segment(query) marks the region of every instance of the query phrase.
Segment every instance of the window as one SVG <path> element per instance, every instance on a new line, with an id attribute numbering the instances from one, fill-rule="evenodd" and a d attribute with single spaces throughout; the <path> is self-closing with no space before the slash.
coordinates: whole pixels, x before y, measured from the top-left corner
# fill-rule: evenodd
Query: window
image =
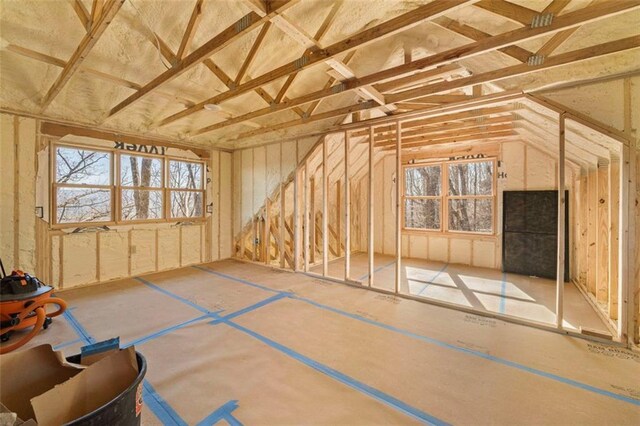
<path id="1" fill-rule="evenodd" d="M 446 226 L 446 231 L 483 233 L 493 233 L 494 180 L 493 175 L 494 161 L 474 162 L 450 162 L 420 166 L 409 166 L 404 169 L 404 229 L 438 231 L 443 230 L 443 221 Z"/>
<path id="2" fill-rule="evenodd" d="M 441 226 L 440 220 L 441 202 L 441 166 L 412 167 L 405 169 L 405 183 L 404 222 L 406 228 L 419 229 L 439 230 Z"/>
<path id="3" fill-rule="evenodd" d="M 448 209 L 448 230 L 484 233 L 491 233 L 493 226 L 493 161 L 488 161 L 476 162 L 452 163 L 448 165 L 448 186 L 449 190 Z"/>
<path id="4" fill-rule="evenodd" d="M 121 202 L 120 211 L 122 220 L 162 219 L 164 217 L 163 210 L 163 192 L 162 188 L 163 176 L 163 162 L 160 158 L 126 155 L 120 155 L 120 168 Z"/>
<path id="5" fill-rule="evenodd" d="M 202 164 L 189 162 L 170 160 L 169 165 L 170 211 L 172 218 L 185 218 L 202 216 L 204 192 L 203 189 L 203 168 Z"/>
<path id="6" fill-rule="evenodd" d="M 133 221 L 155 221 L 185 218 L 200 218 L 204 216 L 204 163 L 189 161 L 180 161 L 151 155 L 122 153 L 118 152 L 61 145 L 54 145 L 53 152 L 54 181 L 52 185 L 54 214 L 53 223 L 57 225 L 68 225 L 86 223 L 125 223 Z"/>
<path id="7" fill-rule="evenodd" d="M 58 146 L 55 150 L 55 169 L 54 192 L 55 218 L 57 223 L 101 222 L 110 221 L 112 216 L 112 205 L 113 191 L 111 183 L 112 154 L 109 152 Z"/>

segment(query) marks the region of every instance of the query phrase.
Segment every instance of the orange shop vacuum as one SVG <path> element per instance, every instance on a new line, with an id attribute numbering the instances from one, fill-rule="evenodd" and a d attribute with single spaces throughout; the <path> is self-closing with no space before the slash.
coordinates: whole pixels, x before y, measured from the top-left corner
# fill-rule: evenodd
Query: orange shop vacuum
<path id="1" fill-rule="evenodd" d="M 12 271 L 11 275 L 6 274 L 4 267 L 0 259 L 0 267 L 2 274 L 0 281 L 0 340 L 2 344 L 0 348 L 0 354 L 8 353 L 24 345 L 39 333 L 41 329 L 46 329 L 52 322 L 52 317 L 60 315 L 66 310 L 66 304 L 63 299 L 52 297 L 53 288 L 42 283 L 35 277 L 18 270 Z M 58 310 L 51 313 L 46 312 L 46 304 L 58 305 Z M 6 343 L 14 336 L 14 342 Z M 13 336 L 14 332 L 19 332 Z"/>

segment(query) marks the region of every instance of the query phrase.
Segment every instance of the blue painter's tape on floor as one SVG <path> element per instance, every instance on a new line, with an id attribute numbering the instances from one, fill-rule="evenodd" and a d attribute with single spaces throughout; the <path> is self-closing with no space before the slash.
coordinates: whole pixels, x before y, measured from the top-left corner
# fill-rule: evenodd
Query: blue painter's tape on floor
<path id="1" fill-rule="evenodd" d="M 506 298 L 506 279 L 507 277 L 506 272 L 503 272 L 502 278 L 501 289 L 501 296 L 499 308 L 499 312 L 502 314 L 506 313 L 505 312 Z"/>
<path id="2" fill-rule="evenodd" d="M 242 426 L 244 425 L 233 416 L 234 415 L 229 414 L 223 419 L 231 426 Z"/>
<path id="3" fill-rule="evenodd" d="M 187 426 L 187 424 L 171 406 L 161 397 L 147 380 L 143 380 L 143 400 L 158 419 L 162 422 L 164 426 Z"/>
<path id="4" fill-rule="evenodd" d="M 92 344 L 96 342 L 82 325 L 78 321 L 72 313 L 70 309 L 67 309 L 62 315 L 68 322 L 80 338 L 85 344 Z"/>
<path id="5" fill-rule="evenodd" d="M 522 364 L 497 357 L 481 352 L 447 343 L 436 339 L 421 335 L 389 325 L 372 320 L 368 318 L 325 305 L 293 294 L 290 298 L 301 301 L 326 310 L 388 330 L 402 334 L 406 336 L 426 342 L 455 351 L 482 358 L 506 366 L 530 373 L 535 375 L 556 381 L 603 396 L 640 406 L 640 399 L 633 398 L 596 387 L 527 366 Z M 247 282 L 225 274 L 226 278 L 242 283 Z M 263 287 L 257 284 L 249 283 L 249 285 L 256 287 Z M 219 273 L 209 270 L 213 274 L 219 275 Z M 271 289 L 271 291 L 277 292 L 279 291 Z"/>
<path id="6" fill-rule="evenodd" d="M 171 292 L 140 277 L 133 278 L 149 287 L 154 289 L 166 295 L 182 302 L 206 314 L 210 314 L 215 313 L 187 299 L 177 295 Z"/>
<path id="7" fill-rule="evenodd" d="M 246 280 L 216 271 L 210 269 L 205 267 L 197 266 L 193 266 L 193 268 L 211 274 L 234 281 L 242 283 L 252 287 L 257 288 L 270 292 L 281 293 L 281 291 L 257 284 Z"/>
<path id="8" fill-rule="evenodd" d="M 416 295 L 419 296 L 423 293 L 426 288 L 428 287 L 429 283 L 433 283 L 440 275 L 443 271 L 444 272 L 449 265 L 447 262 L 434 276 L 434 277 L 430 279 Z"/>
<path id="9" fill-rule="evenodd" d="M 388 267 L 396 264 L 396 263 L 395 259 L 394 261 L 390 262 L 375 269 L 374 270 L 374 274 Z M 361 281 L 368 278 L 369 277 L 369 273 L 367 271 L 367 273 L 360 277 L 359 278 L 358 280 Z"/>
<path id="10" fill-rule="evenodd" d="M 218 318 L 217 313 L 213 313 L 207 314 L 185 321 L 181 323 L 158 331 L 143 337 L 134 340 L 125 344 L 123 347 L 124 348 L 134 345 L 140 345 L 154 339 L 167 334 L 173 331 L 180 329 L 189 325 L 205 319 L 212 318 Z"/>
<path id="11" fill-rule="evenodd" d="M 202 420 L 196 426 L 207 426 L 214 425 L 220 421 L 225 420 L 231 424 L 235 423 L 229 422 L 229 417 L 238 422 L 234 424 L 242 424 L 230 414 L 238 407 L 238 401 L 232 400 L 224 404 Z"/>
<path id="12" fill-rule="evenodd" d="M 210 324 L 216 324 L 222 321 L 234 318 L 242 315 L 269 304 L 284 298 L 292 296 L 290 293 L 283 292 L 275 295 L 262 301 L 255 304 L 218 318 L 210 322 Z"/>
<path id="13" fill-rule="evenodd" d="M 300 362 L 322 373 L 327 375 L 340 382 L 373 398 L 426 424 L 441 425 L 446 425 L 447 423 L 437 418 L 415 408 L 393 397 L 354 379 L 342 373 L 316 361 L 272 340 L 253 331 L 228 320 L 223 320 L 224 323 L 253 337 L 258 340 Z"/>

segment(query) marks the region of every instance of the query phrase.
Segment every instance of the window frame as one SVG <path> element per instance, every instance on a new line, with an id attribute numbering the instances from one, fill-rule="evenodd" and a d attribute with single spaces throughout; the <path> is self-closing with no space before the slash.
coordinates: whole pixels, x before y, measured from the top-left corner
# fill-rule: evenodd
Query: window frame
<path id="1" fill-rule="evenodd" d="M 206 190 L 205 185 L 206 180 L 205 179 L 206 168 L 204 162 L 172 158 L 168 158 L 165 165 L 165 169 L 166 179 L 165 183 L 166 197 L 166 211 L 165 213 L 167 220 L 179 221 L 182 220 L 190 220 L 195 218 L 193 217 L 184 216 L 178 217 L 171 217 L 171 194 L 174 192 L 190 192 L 201 193 L 202 210 L 203 214 L 201 217 L 205 216 L 205 195 Z M 170 161 L 176 161 L 184 163 L 189 163 L 200 164 L 202 168 L 200 187 L 200 189 L 180 188 L 172 188 L 170 185 Z"/>
<path id="2" fill-rule="evenodd" d="M 101 226 L 130 225 L 144 223 L 174 223 L 183 221 L 198 222 L 206 221 L 206 177 L 207 169 L 205 160 L 189 159 L 174 156 L 145 153 L 134 151 L 120 150 L 81 144 L 56 141 L 50 141 L 49 147 L 50 151 L 49 160 L 49 197 L 50 229 L 56 229 Z M 110 168 L 109 185 L 61 184 L 56 182 L 57 158 L 57 147 L 64 147 L 73 149 L 103 152 L 110 154 Z M 59 187 L 72 187 L 109 189 L 111 197 L 111 216 L 109 221 L 79 222 L 69 222 L 59 223 L 57 213 L 57 196 Z M 193 191 L 202 193 L 202 215 L 194 217 L 171 217 L 170 212 L 169 161 L 176 161 L 200 164 L 202 168 L 200 189 L 179 189 L 179 191 Z M 157 188 L 149 187 L 138 187 L 121 185 L 121 156 L 147 157 L 162 160 L 162 175 L 161 180 L 162 186 Z M 163 218 L 155 219 L 122 219 L 121 198 L 123 189 L 141 189 L 161 191 L 163 204 L 162 209 Z"/>
<path id="3" fill-rule="evenodd" d="M 401 211 L 402 217 L 402 230 L 411 233 L 423 233 L 447 235 L 470 235 L 491 236 L 495 237 L 497 234 L 497 198 L 498 193 L 497 186 L 497 157 L 486 157 L 486 158 L 428 161 L 410 164 L 403 164 L 402 171 L 402 180 L 403 178 Z M 483 162 L 492 162 L 492 176 L 491 195 L 449 195 L 449 165 L 453 164 L 468 163 L 480 163 Z M 492 216 L 491 220 L 492 228 L 490 232 L 471 231 L 455 230 L 449 229 L 449 200 L 455 199 L 491 199 Z M 436 229 L 414 228 L 406 227 L 405 220 L 405 200 L 408 199 L 440 199 L 440 228 Z M 406 196 L 406 169 L 432 166 L 439 165 L 441 168 L 441 181 L 440 196 Z"/>
<path id="4" fill-rule="evenodd" d="M 442 163 L 430 163 L 406 165 L 402 169 L 403 174 L 402 211 L 402 230 L 424 232 L 443 232 L 443 207 L 442 203 L 443 199 L 443 183 L 444 176 Z M 407 169 L 428 167 L 432 167 L 436 166 L 440 168 L 440 195 L 435 195 L 431 196 L 427 195 L 413 196 L 407 196 L 406 184 L 407 186 L 406 171 Z M 406 200 L 421 200 L 423 199 L 428 200 L 436 200 L 440 201 L 439 220 L 440 228 L 414 228 L 406 226 Z"/>

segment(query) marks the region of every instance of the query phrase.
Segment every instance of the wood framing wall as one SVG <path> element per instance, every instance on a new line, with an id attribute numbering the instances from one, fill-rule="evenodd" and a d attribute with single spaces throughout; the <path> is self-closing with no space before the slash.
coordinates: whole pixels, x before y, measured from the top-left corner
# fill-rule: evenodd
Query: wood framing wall
<path id="1" fill-rule="evenodd" d="M 46 145 L 46 138 L 39 133 L 38 120 L 0 113 L 1 124 L 0 157 L 3 161 L 0 206 L 0 254 L 7 268 L 17 268 L 34 273 L 45 282 L 59 289 L 102 282 L 230 257 L 232 253 L 231 214 L 231 153 L 212 150 L 207 165 L 206 204 L 212 204 L 212 211 L 203 222 L 179 226 L 174 223 L 155 223 L 113 226 L 107 230 L 89 229 L 83 232 L 72 233 L 73 229 L 51 230 L 49 224 L 35 216 L 36 198 L 37 153 Z"/>

